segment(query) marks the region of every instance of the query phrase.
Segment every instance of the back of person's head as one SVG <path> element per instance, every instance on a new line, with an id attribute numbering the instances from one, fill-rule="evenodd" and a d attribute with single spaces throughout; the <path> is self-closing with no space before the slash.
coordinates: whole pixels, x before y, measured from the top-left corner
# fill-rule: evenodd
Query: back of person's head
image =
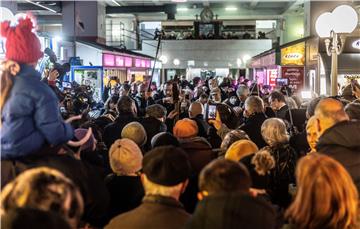
<path id="1" fill-rule="evenodd" d="M 257 148 L 256 144 L 249 140 L 238 140 L 231 145 L 226 152 L 225 157 L 227 159 L 234 161 L 239 161 L 243 158 L 249 155 L 253 154 L 258 151 L 258 146 Z"/>
<path id="2" fill-rule="evenodd" d="M 265 120 L 261 127 L 261 132 L 262 136 L 266 143 L 270 146 L 275 146 L 279 144 L 283 144 L 288 142 L 290 137 L 287 131 L 286 126 L 283 120 L 278 118 L 272 118 Z"/>
<path id="3" fill-rule="evenodd" d="M 110 166 L 113 172 L 118 175 L 133 175 L 140 171 L 142 167 L 142 162 L 143 156 L 141 151 L 137 144 L 133 141 L 129 139 L 123 138 L 125 139 L 119 139 L 114 142 L 111 146 L 109 152 L 109 160 Z"/>
<path id="4" fill-rule="evenodd" d="M 197 123 L 193 120 L 187 118 L 183 118 L 185 119 L 178 120 L 175 125 L 173 129 L 173 135 L 179 139 L 191 138 L 197 136 L 198 132 L 198 128 Z"/>
<path id="5" fill-rule="evenodd" d="M 349 117 L 350 120 L 360 120 L 360 103 L 357 103 L 353 102 L 348 104 L 345 106 L 345 111 Z"/>
<path id="6" fill-rule="evenodd" d="M 121 132 L 121 138 L 126 138 L 130 139 L 136 143 L 139 147 L 142 147 L 147 141 L 147 135 L 146 131 L 140 122 L 131 122 L 124 126 L 124 127 Z"/>
<path id="7" fill-rule="evenodd" d="M 154 104 L 147 107 L 146 108 L 146 114 L 147 116 L 155 118 L 161 120 L 159 119 L 164 119 L 166 117 L 167 111 L 162 105 L 158 104 Z"/>
<path id="8" fill-rule="evenodd" d="M 239 140 L 250 140 L 247 134 L 243 131 L 239 129 L 235 129 L 237 130 L 232 130 L 225 135 L 224 139 L 223 139 L 220 147 L 222 150 L 226 150 L 235 142 Z"/>
<path id="9" fill-rule="evenodd" d="M 286 103 L 285 96 L 280 92 L 275 90 L 271 92 L 269 98 L 271 98 L 269 99 L 273 101 L 278 100 L 276 101 L 281 102 Z"/>
<path id="10" fill-rule="evenodd" d="M 142 162 L 143 172 L 143 183 L 146 195 L 156 195 L 169 196 L 177 199 L 181 193 L 185 190 L 188 180 L 191 174 L 191 168 L 189 159 L 186 153 L 180 148 L 172 146 L 160 146 L 162 147 L 157 147 L 148 152 L 144 157 Z"/>
<path id="11" fill-rule="evenodd" d="M 263 113 L 264 111 L 264 104 L 262 99 L 258 96 L 249 96 L 245 101 L 245 112 L 249 115 L 256 113 Z"/>
<path id="12" fill-rule="evenodd" d="M 194 102 L 190 104 L 189 111 L 189 116 L 190 118 L 194 118 L 198 115 L 203 114 L 203 110 L 204 110 L 202 103 L 198 102 Z"/>
<path id="13" fill-rule="evenodd" d="M 68 222 L 58 214 L 52 212 L 31 208 L 17 208 L 7 212 L 1 216 L 1 229 L 21 229 L 28 228 L 31 224 L 31 228 L 42 229 L 69 229 L 71 228 Z"/>
<path id="14" fill-rule="evenodd" d="M 151 143 L 152 149 L 159 146 L 166 146 L 168 145 L 178 147 L 180 146 L 179 142 L 175 136 L 170 133 L 166 132 L 161 132 L 157 134 L 151 139 Z"/>
<path id="15" fill-rule="evenodd" d="M 241 97 L 246 98 L 249 94 L 250 92 L 248 87 L 245 85 L 239 85 L 236 92 L 237 95 L 240 99 Z"/>
<path id="16" fill-rule="evenodd" d="M 45 167 L 37 167 L 39 168 L 30 169 L 25 171 L 19 175 L 10 183 L 5 186 L 0 195 L 1 203 L 1 210 L 6 213 L 17 208 L 31 208 L 54 212 L 60 214 L 74 228 L 76 228 L 79 222 L 83 212 L 83 200 L 78 188 L 74 185 L 72 181 L 67 178 L 59 171 Z"/>
<path id="17" fill-rule="evenodd" d="M 206 195 L 213 195 L 226 193 L 239 192 L 248 192 L 252 182 L 248 171 L 244 165 L 240 163 L 225 159 L 216 159 L 204 167 L 201 172 L 199 176 L 199 190 Z"/>
<path id="18" fill-rule="evenodd" d="M 323 132 L 337 123 L 341 122 L 342 121 L 349 120 L 349 118 L 344 109 L 342 102 L 332 98 L 326 98 L 321 100 L 320 100 L 315 109 L 315 114 L 318 120 L 318 125 L 317 129 L 318 131 L 318 135 L 321 136 Z"/>
<path id="19" fill-rule="evenodd" d="M 134 103 L 132 99 L 128 96 L 121 96 L 118 101 L 117 105 L 117 109 L 119 113 L 119 114 L 126 113 L 133 113 L 133 109 Z"/>
<path id="20" fill-rule="evenodd" d="M 358 220 L 359 212 L 358 208 L 359 198 L 357 190 L 352 179 L 344 167 L 337 161 L 327 156 L 314 153 L 312 153 L 302 158 L 298 163 L 296 169 L 297 191 L 296 196 L 293 202 L 286 212 L 286 218 L 298 228 L 304 229 L 327 228 L 358 228 Z"/>
<path id="21" fill-rule="evenodd" d="M 235 129 L 238 125 L 238 119 L 233 117 L 236 117 L 236 113 L 235 112 L 231 107 L 226 104 L 217 104 L 216 109 L 219 114 L 221 122 L 225 124 L 228 128 L 233 129 Z"/>
<path id="22" fill-rule="evenodd" d="M 315 109 L 318 103 L 320 102 L 321 98 L 322 97 L 319 97 L 312 99 L 309 103 L 307 107 L 306 114 L 307 118 L 308 118 L 312 117 L 315 113 Z"/>

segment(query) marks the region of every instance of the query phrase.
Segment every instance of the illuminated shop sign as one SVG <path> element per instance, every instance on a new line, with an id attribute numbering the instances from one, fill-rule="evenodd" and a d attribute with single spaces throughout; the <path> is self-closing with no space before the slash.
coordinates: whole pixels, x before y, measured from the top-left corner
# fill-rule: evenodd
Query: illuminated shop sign
<path id="1" fill-rule="evenodd" d="M 360 49 L 360 39 L 358 40 L 357 40 L 352 43 L 352 47 L 356 49 Z"/>
<path id="2" fill-rule="evenodd" d="M 305 42 L 303 42 L 295 45 L 294 45 L 284 48 L 281 49 L 281 65 L 284 66 L 304 66 L 305 62 Z"/>

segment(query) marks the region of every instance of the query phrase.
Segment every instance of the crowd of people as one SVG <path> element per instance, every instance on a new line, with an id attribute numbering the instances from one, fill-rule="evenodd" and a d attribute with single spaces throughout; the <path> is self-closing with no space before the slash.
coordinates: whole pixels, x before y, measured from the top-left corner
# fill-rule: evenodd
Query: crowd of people
<path id="1" fill-rule="evenodd" d="M 6 37 L 6 60 L 2 63 L 1 82 L 1 188 L 0 201 L 1 229 L 34 228 L 190 228 L 343 229 L 359 228 L 360 148 L 360 87 L 354 83 L 348 86 L 351 95 L 332 97 L 315 97 L 308 101 L 303 101 L 287 87 L 273 89 L 244 81 L 235 83 L 229 78 L 224 78 L 221 83 L 215 78 L 187 80 L 181 77 L 175 77 L 158 88 L 151 82 L 127 82 L 105 88 L 105 104 L 96 117 L 90 116 L 86 109 L 74 109 L 70 112 L 60 112 L 60 107 L 64 107 L 65 98 L 54 82 L 57 74 L 50 70 L 46 80 L 41 80 L 41 74 L 34 68 L 42 54 L 39 40 L 32 31 L 33 26 L 30 19 L 20 19 L 17 27 L 11 27 L 9 23 L 2 23 L 1 35 Z M 88 99 L 72 105 L 71 108 L 89 103 Z"/>

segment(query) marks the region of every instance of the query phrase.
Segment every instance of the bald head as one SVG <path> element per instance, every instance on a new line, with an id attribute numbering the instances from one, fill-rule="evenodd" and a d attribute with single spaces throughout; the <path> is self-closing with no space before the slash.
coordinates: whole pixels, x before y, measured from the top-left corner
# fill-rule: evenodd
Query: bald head
<path id="1" fill-rule="evenodd" d="M 343 104 L 339 101 L 335 99 L 330 98 L 321 99 L 315 109 L 315 115 L 319 118 L 323 118 L 333 120 L 334 124 L 339 122 L 344 121 L 349 119 L 344 109 Z"/>
<path id="2" fill-rule="evenodd" d="M 202 103 L 198 102 L 195 102 L 191 103 L 191 104 L 189 108 L 189 117 L 191 118 L 195 118 L 197 115 L 202 114 L 203 114 L 203 107 Z"/>
<path id="3" fill-rule="evenodd" d="M 316 126 L 317 130 L 317 134 L 319 138 L 324 132 L 325 131 L 337 123 L 348 120 L 350 119 L 344 110 L 343 104 L 339 101 L 331 98 L 326 98 L 321 100 L 318 104 L 315 109 L 315 116 L 317 120 Z"/>

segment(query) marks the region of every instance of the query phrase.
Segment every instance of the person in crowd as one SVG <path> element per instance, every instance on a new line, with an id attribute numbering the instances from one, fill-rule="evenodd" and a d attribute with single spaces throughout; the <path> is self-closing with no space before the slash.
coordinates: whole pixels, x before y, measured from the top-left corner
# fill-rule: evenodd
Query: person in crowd
<path id="1" fill-rule="evenodd" d="M 325 154 L 337 160 L 346 168 L 353 180 L 359 192 L 360 189 L 360 157 L 359 153 L 360 147 L 360 135 L 356 133 L 360 133 L 360 121 L 349 121 L 349 117 L 344 110 L 343 104 L 339 101 L 331 98 L 325 98 L 320 101 L 316 107 L 315 111 L 317 136 L 318 136 L 316 148 L 317 152 Z"/>
<path id="2" fill-rule="evenodd" d="M 71 229 L 69 223 L 62 217 L 58 214 L 51 212 L 38 209 L 30 208 L 18 208 L 8 211 L 4 214 L 1 215 L 1 229 L 19 229 L 28 228 L 30 224 L 32 228 L 43 229 Z"/>
<path id="3" fill-rule="evenodd" d="M 191 167 L 187 155 L 181 149 L 171 146 L 157 147 L 150 151 L 144 156 L 142 164 L 143 172 L 141 177 L 145 192 L 145 196 L 140 206 L 126 213 L 120 215 L 112 219 L 105 229 L 120 228 L 136 228 L 140 229 L 155 228 L 182 228 L 188 220 L 190 216 L 184 209 L 179 201 L 180 194 L 184 191 L 191 173 Z"/>
<path id="4" fill-rule="evenodd" d="M 210 92 L 211 100 L 210 98 L 210 103 L 213 104 L 218 104 L 222 102 L 221 93 L 221 92 L 220 88 L 216 87 L 217 88 L 213 88 Z"/>
<path id="5" fill-rule="evenodd" d="M 281 92 L 277 91 L 272 91 L 269 98 L 269 102 L 271 107 L 274 111 L 277 118 L 286 119 L 286 115 L 288 112 L 289 108 L 287 104 L 286 103 L 285 97 Z"/>
<path id="6" fill-rule="evenodd" d="M 151 141 L 154 136 L 158 133 L 167 131 L 167 127 L 165 124 L 166 117 L 167 113 L 166 109 L 162 106 L 158 104 L 154 104 L 147 107 L 146 108 L 146 114 L 145 118 L 140 119 L 140 122 L 143 126 L 146 132 L 147 137 L 147 141 L 145 145 L 145 150 L 147 151 L 151 149 Z"/>
<path id="7" fill-rule="evenodd" d="M 360 120 L 360 103 L 353 102 L 348 104 L 345 107 L 345 111 L 349 117 L 350 120 Z"/>
<path id="8" fill-rule="evenodd" d="M 146 108 L 155 103 L 152 97 L 147 94 L 147 85 L 143 83 L 139 85 L 139 90 L 138 94 L 135 98 L 136 102 L 137 102 L 138 112 L 138 116 L 141 117 L 145 116 L 146 112 Z"/>
<path id="9" fill-rule="evenodd" d="M 268 192 L 271 197 L 273 203 L 285 208 L 289 205 L 291 201 L 291 197 L 288 191 L 289 184 L 295 183 L 295 168 L 298 157 L 295 150 L 289 145 L 289 135 L 286 129 L 286 126 L 283 120 L 278 118 L 272 118 L 265 120 L 261 127 L 261 133 L 265 141 L 269 147 L 265 148 L 275 160 L 275 167 L 270 170 L 270 178 Z"/>
<path id="10" fill-rule="evenodd" d="M 252 196 L 250 193 L 251 179 L 245 166 L 239 163 L 223 159 L 217 159 L 206 166 L 201 172 L 199 180 L 199 197 L 201 200 L 197 206 L 195 212 L 186 226 L 186 228 L 202 229 L 203 228 L 246 228 L 248 229 L 267 228 L 271 229 L 276 228 L 276 215 L 274 210 L 270 204 L 263 200 Z"/>
<path id="11" fill-rule="evenodd" d="M 173 131 L 174 136 L 178 139 L 181 148 L 188 154 L 189 158 L 194 174 L 199 174 L 202 168 L 212 160 L 216 157 L 215 156 L 210 145 L 207 140 L 201 137 L 198 137 L 198 127 L 195 121 L 186 118 L 178 121 L 175 125 Z"/>
<path id="12" fill-rule="evenodd" d="M 127 83 L 125 83 L 121 85 L 119 93 L 119 96 L 130 96 L 130 94 L 131 86 Z"/>
<path id="13" fill-rule="evenodd" d="M 38 37 L 32 32 L 33 24 L 30 18 L 26 17 L 25 19 L 19 19 L 16 27 L 10 26 L 10 21 L 5 21 L 1 23 L 1 36 L 6 38 L 6 47 L 5 60 L 2 64 L 1 81 L 1 95 L 0 102 L 1 118 L 0 125 L 1 129 L 0 133 L 1 143 L 1 159 L 14 159 L 24 157 L 35 153 L 42 148 L 50 145 L 54 146 L 65 143 L 74 137 L 73 129 L 70 124 L 64 122 L 58 108 L 58 99 L 49 86 L 40 81 L 40 73 L 34 69 L 38 61 L 43 55 Z"/>
<path id="14" fill-rule="evenodd" d="M 220 88 L 218 86 L 218 82 L 216 78 L 210 78 L 208 81 L 209 90 L 211 91 L 216 88 Z"/>
<path id="15" fill-rule="evenodd" d="M 138 86 L 136 82 L 133 82 L 131 85 L 130 94 L 131 92 L 131 97 L 135 98 L 137 96 L 138 92 Z"/>
<path id="16" fill-rule="evenodd" d="M 317 136 L 316 125 L 316 121 L 317 121 L 315 116 L 313 116 L 307 121 L 306 128 L 307 140 L 310 148 L 310 152 L 315 152 L 316 150 Z"/>
<path id="17" fill-rule="evenodd" d="M 140 123 L 135 121 L 136 122 L 131 122 L 124 126 L 124 127 L 121 132 L 121 137 L 122 139 L 127 138 L 133 141 L 142 149 L 145 144 L 146 144 L 147 140 L 147 136 L 146 132 L 144 128 Z"/>
<path id="18" fill-rule="evenodd" d="M 151 141 L 151 148 L 153 149 L 156 147 L 162 146 L 166 146 L 171 145 L 169 146 L 179 147 L 180 145 L 180 144 L 177 138 L 172 134 L 168 132 L 160 132 L 153 137 Z"/>
<path id="19" fill-rule="evenodd" d="M 110 195 L 109 220 L 116 216 L 131 210 L 139 206 L 144 195 L 144 192 L 140 177 L 140 171 L 142 168 L 142 162 L 143 156 L 141 151 L 137 144 L 131 140 L 124 138 L 115 141 L 109 151 L 109 160 L 112 171 L 113 172 L 106 177 L 105 182 Z"/>
<path id="20" fill-rule="evenodd" d="M 249 155 L 251 155 L 258 151 L 258 148 L 255 143 L 251 142 L 253 141 L 242 139 L 244 140 L 239 140 L 235 142 L 230 146 L 226 152 L 225 156 L 225 160 L 226 159 L 239 162 L 241 159 Z"/>
<path id="21" fill-rule="evenodd" d="M 117 111 L 116 106 L 119 99 L 119 96 L 117 95 L 112 95 L 105 103 L 105 109 L 103 115 L 108 116 L 109 119 L 113 121 L 114 121 L 118 114 Z"/>
<path id="22" fill-rule="evenodd" d="M 174 110 L 175 106 L 174 107 L 173 90 L 173 83 L 170 81 L 169 81 L 165 83 L 163 91 L 162 98 L 156 101 L 156 104 L 159 104 L 165 107 L 167 111 L 167 114 Z"/>
<path id="23" fill-rule="evenodd" d="M 199 97 L 198 102 L 199 102 L 204 105 L 208 103 L 209 101 L 209 97 L 206 93 L 202 93 Z"/>
<path id="24" fill-rule="evenodd" d="M 134 101 L 128 96 L 121 96 L 118 101 L 117 105 L 117 109 L 119 114 L 118 118 L 111 124 L 105 127 L 104 134 L 104 141 L 107 147 L 110 148 L 113 142 L 121 137 L 121 132 L 125 125 L 129 123 L 134 121 L 138 121 L 138 118 L 136 118 L 136 109 Z"/>
<path id="25" fill-rule="evenodd" d="M 289 225 L 284 226 L 284 229 L 303 229 L 332 228 L 341 228 L 346 229 L 355 228 L 359 228 L 359 196 L 355 185 L 349 174 L 343 166 L 337 161 L 327 156 L 314 153 L 304 157 L 300 160 L 296 169 L 297 190 L 295 198 L 293 202 L 287 210 L 285 216 L 289 223 Z"/>
<path id="26" fill-rule="evenodd" d="M 210 126 L 204 119 L 204 107 L 202 103 L 198 102 L 192 102 L 190 106 L 188 111 L 188 115 L 190 119 L 194 120 L 197 124 L 198 128 L 198 136 L 206 138 L 208 137 L 209 130 Z"/>
<path id="27" fill-rule="evenodd" d="M 239 140 L 249 140 L 249 138 L 247 134 L 242 130 L 236 129 L 238 130 L 232 130 L 227 133 L 221 143 L 220 150 L 218 156 L 219 157 L 224 157 L 225 154 L 229 147 L 235 142 Z"/>
<path id="28" fill-rule="evenodd" d="M 0 196 L 1 210 L 4 213 L 20 208 L 30 208 L 57 213 L 68 222 L 72 229 L 78 228 L 83 211 L 83 199 L 78 189 L 72 181 L 71 181 L 60 172 L 56 170 L 45 167 L 37 167 L 39 168 L 30 169 L 17 176 L 15 180 L 5 186 L 1 192 Z"/>

